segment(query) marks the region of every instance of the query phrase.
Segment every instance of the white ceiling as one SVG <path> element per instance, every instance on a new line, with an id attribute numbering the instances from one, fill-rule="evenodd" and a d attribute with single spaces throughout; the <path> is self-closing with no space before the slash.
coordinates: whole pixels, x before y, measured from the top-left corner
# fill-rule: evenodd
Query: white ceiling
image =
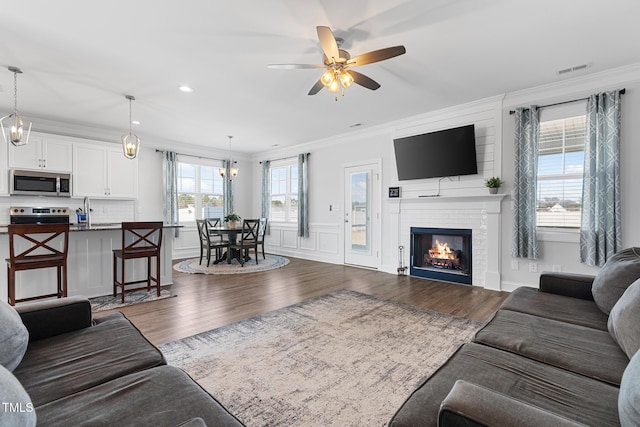
<path id="1" fill-rule="evenodd" d="M 470 101 L 640 62 L 640 1 L 636 0 L 295 0 L 178 1 L 126 0 L 93 1 L 79 0 L 22 0 L 3 5 L 0 15 L 0 113 L 9 114 L 13 107 L 13 75 L 5 67 L 18 66 L 25 72 L 18 77 L 18 104 L 21 114 L 38 126 L 37 119 L 76 124 L 123 134 L 128 125 L 128 103 L 124 95 L 134 95 L 133 116 L 142 123 L 133 129 L 146 141 L 161 140 L 227 149 L 227 135 L 234 135 L 232 150 L 250 153 L 307 142 L 349 132 L 353 123 L 371 126 Z M 353 55 L 399 44 L 406 45 L 407 54 L 382 62 L 357 68 L 383 86 L 375 92 L 353 84 L 338 101 L 325 89 L 313 97 L 306 95 L 323 70 L 267 70 L 267 63 L 322 63 L 315 26 L 331 26 L 336 36 L 346 39 L 343 47 Z M 586 63 L 588 69 L 559 77 L 555 71 Z M 196 90 L 188 95 L 176 89 L 184 83 Z"/>

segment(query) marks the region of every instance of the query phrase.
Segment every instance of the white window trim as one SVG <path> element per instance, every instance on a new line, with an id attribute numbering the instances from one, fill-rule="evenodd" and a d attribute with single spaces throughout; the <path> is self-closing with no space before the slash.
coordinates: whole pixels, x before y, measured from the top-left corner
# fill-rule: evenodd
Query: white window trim
<path id="1" fill-rule="evenodd" d="M 271 170 L 277 168 L 293 166 L 298 164 L 297 158 L 293 158 L 289 159 L 281 160 L 271 162 L 270 166 L 269 177 L 269 188 L 271 189 L 272 184 L 271 180 L 272 178 L 272 174 Z M 296 226 L 298 222 L 297 217 L 292 221 L 288 221 L 276 220 L 271 218 L 271 199 L 274 195 L 270 193 L 269 210 L 269 222 L 272 224 Z M 287 182 L 287 186 L 291 186 L 291 178 L 290 176 Z M 289 192 L 284 194 L 286 198 L 286 195 L 294 194 Z"/>
<path id="2" fill-rule="evenodd" d="M 198 166 L 195 172 L 195 191 L 192 193 L 195 195 L 194 206 L 194 215 L 196 219 L 202 219 L 197 217 L 202 208 L 202 197 L 203 193 L 201 191 L 201 166 L 217 168 L 223 167 L 223 163 L 220 161 L 210 159 L 198 158 L 190 156 L 183 156 L 182 159 L 179 154 L 176 161 L 180 163 Z M 178 216 L 179 224 L 186 227 L 195 227 L 196 221 L 181 221 L 179 214 Z M 224 197 L 224 191 L 220 194 L 213 194 Z M 184 194 L 190 192 L 182 192 L 178 191 L 178 194 Z"/>

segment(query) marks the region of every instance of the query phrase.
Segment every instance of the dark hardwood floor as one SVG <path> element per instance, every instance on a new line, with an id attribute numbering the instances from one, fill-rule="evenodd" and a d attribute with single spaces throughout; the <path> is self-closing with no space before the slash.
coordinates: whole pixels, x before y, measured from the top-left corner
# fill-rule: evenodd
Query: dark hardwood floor
<path id="1" fill-rule="evenodd" d="M 492 291 L 477 287 L 438 282 L 406 276 L 398 276 L 376 271 L 347 266 L 290 258 L 290 264 L 286 267 L 264 272 L 232 275 L 208 275 L 173 272 L 174 284 L 168 287 L 177 297 L 125 307 L 119 309 L 156 345 L 182 338 L 293 304 L 340 289 L 346 289 L 481 321 L 489 319 L 508 293 Z M 106 311 L 94 314 L 97 318 L 110 312 Z"/>

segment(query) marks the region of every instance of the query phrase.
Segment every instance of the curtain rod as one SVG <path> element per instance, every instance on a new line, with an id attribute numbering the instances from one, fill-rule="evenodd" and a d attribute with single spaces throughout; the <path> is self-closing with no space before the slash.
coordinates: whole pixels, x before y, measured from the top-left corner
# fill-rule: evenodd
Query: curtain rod
<path id="1" fill-rule="evenodd" d="M 299 156 L 297 155 L 293 156 L 292 156 L 275 159 L 269 160 L 267 160 L 271 162 L 276 161 L 285 160 L 289 159 L 296 158 Z M 259 164 L 262 164 L 263 162 L 264 161 L 260 161 Z M 308 155 L 312 154 L 308 152 L 307 155 Z"/>
<path id="2" fill-rule="evenodd" d="M 587 98 L 583 98 L 572 100 L 561 102 L 546 105 L 540 106 L 539 107 L 539 108 L 543 108 L 560 105 L 587 100 L 589 99 L 588 96 Z M 619 89 L 619 93 L 622 95 L 626 93 L 626 88 L 621 88 L 623 89 Z M 515 110 L 510 110 L 509 113 L 511 115 L 515 114 Z"/>
<path id="3" fill-rule="evenodd" d="M 203 156 L 192 155 L 179 153 L 176 152 L 175 154 L 178 155 L 183 156 L 196 158 L 201 159 L 214 160 L 219 161 L 223 161 L 223 162 L 227 159 L 222 159 L 214 158 Z M 163 153 L 167 151 L 164 150 L 157 149 L 154 151 Z M 237 163 L 235 160 L 234 163 Z"/>

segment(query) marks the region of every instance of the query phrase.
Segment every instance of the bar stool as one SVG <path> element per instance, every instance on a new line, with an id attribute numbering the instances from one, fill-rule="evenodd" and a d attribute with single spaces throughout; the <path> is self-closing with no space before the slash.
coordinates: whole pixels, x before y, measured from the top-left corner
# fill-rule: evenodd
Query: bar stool
<path id="1" fill-rule="evenodd" d="M 154 281 L 157 291 L 157 296 L 160 296 L 160 251 L 162 240 L 162 234 L 163 222 L 122 222 L 122 249 L 113 250 L 113 297 L 117 295 L 118 286 L 122 288 L 122 303 L 125 303 L 125 291 L 146 290 L 151 291 L 151 282 Z M 137 259 L 140 258 L 147 258 L 147 279 L 125 282 L 125 267 L 127 259 Z M 156 277 L 151 276 L 151 258 L 156 257 Z M 129 289 L 125 289 L 126 285 L 138 284 L 140 283 L 147 283 L 146 287 L 141 287 Z M 119 258 L 121 261 L 121 271 L 120 280 L 118 280 L 117 267 Z"/>
<path id="2" fill-rule="evenodd" d="M 19 302 L 52 297 L 62 298 L 67 296 L 67 263 L 69 223 L 63 224 L 12 224 L 8 226 L 9 246 L 9 257 L 6 261 L 8 278 L 8 303 L 12 306 Z M 30 297 L 16 300 L 15 295 L 15 271 L 57 267 L 57 289 L 55 293 Z M 19 247 L 27 242 L 27 248 L 21 251 L 15 246 Z M 62 250 L 53 246 L 61 244 Z"/>

